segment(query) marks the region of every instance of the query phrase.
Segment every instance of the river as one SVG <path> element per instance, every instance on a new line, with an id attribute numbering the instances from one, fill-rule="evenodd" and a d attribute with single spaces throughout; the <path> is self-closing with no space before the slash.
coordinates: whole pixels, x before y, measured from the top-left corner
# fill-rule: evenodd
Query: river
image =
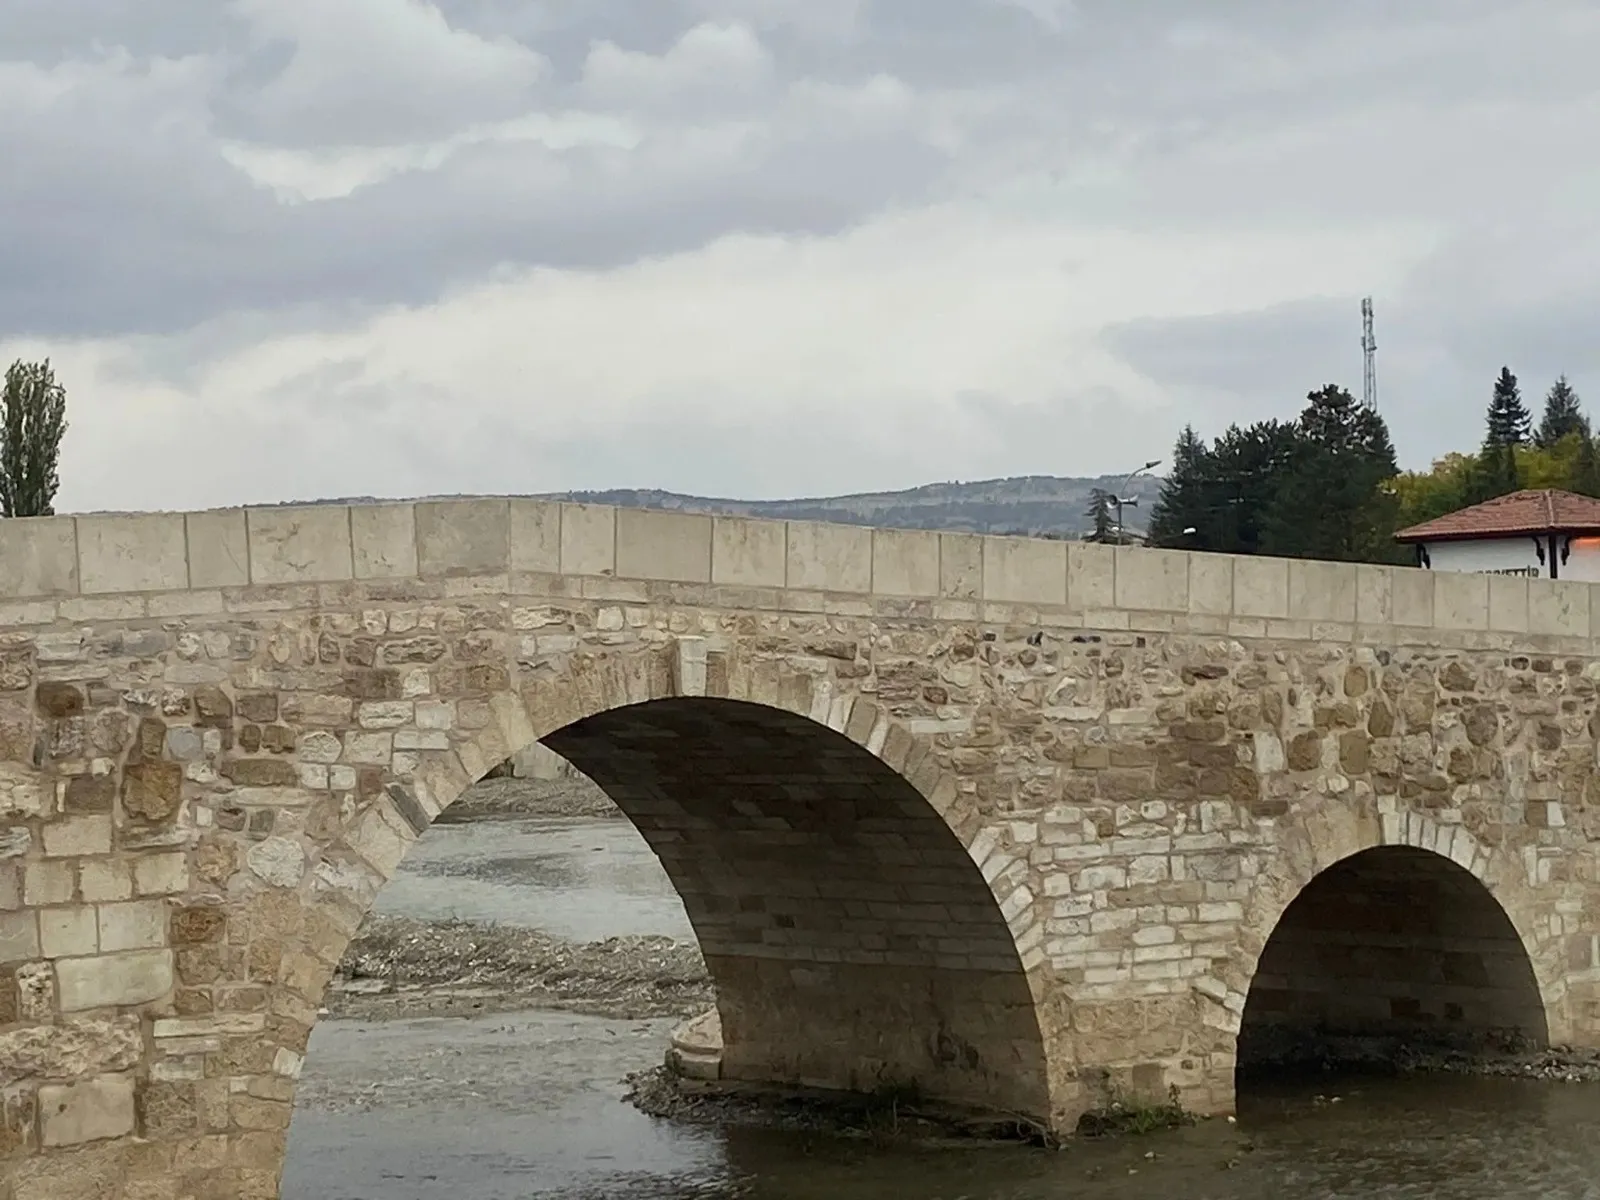
<path id="1" fill-rule="evenodd" d="M 363 1022 L 326 1019 L 314 1032 L 292 1126 L 282 1200 L 735 1200 L 1056 1200 L 1200 1200 L 1600 1198 L 1600 1087 L 1591 1084 L 1449 1078 L 1317 1080 L 1244 1091 L 1236 1123 L 1218 1120 L 1146 1137 L 1075 1143 L 1055 1152 L 1008 1146 L 939 1148 L 881 1145 L 809 1134 L 699 1128 L 655 1121 L 622 1102 L 624 1074 L 660 1063 L 671 1020 L 619 1021 L 555 1012 L 528 1012 L 479 1017 Z M 642 839 L 622 820 L 537 820 L 437 826 L 426 835 L 379 900 L 379 911 L 396 915 L 520 924 L 577 940 L 640 932 L 689 937 L 682 908 Z"/>

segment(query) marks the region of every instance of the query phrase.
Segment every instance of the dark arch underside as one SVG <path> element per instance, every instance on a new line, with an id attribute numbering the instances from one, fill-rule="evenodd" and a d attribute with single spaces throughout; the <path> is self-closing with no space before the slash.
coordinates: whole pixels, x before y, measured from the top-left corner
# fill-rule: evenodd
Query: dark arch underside
<path id="1" fill-rule="evenodd" d="M 841 733 L 786 711 L 731 700 L 678 697 L 618 708 L 575 722 L 543 740 L 606 791 L 654 849 L 684 902 L 718 992 L 723 1029 L 725 1078 L 863 1091 L 910 1085 L 931 1099 L 1043 1118 L 1050 1114 L 1045 1059 L 1029 985 L 994 894 L 947 823 L 901 775 Z"/>
<path id="2" fill-rule="evenodd" d="M 1237 1049 L 1241 1072 L 1287 1065 L 1386 1063 L 1405 1048 L 1468 1050 L 1547 1043 L 1546 1017 L 1531 962 L 1511 921 L 1484 885 L 1468 871 L 1441 855 L 1411 847 L 1385 846 L 1355 854 L 1317 875 L 1286 909 L 1263 952 L 1246 1002 Z"/>

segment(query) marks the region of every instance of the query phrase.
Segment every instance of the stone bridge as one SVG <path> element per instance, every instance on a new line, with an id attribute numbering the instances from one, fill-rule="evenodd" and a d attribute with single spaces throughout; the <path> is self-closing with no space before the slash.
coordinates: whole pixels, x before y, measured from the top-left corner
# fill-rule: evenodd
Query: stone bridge
<path id="1" fill-rule="evenodd" d="M 903 1085 L 952 1104 L 1023 1115 L 1062 1130 L 1107 1097 L 1178 1091 L 1191 1110 L 1228 1111 L 1239 1052 L 1313 1034 L 1600 1041 L 1594 786 L 1600 669 L 1587 584 L 489 499 L 0 521 L 0 1200 L 213 1200 L 275 1196 L 295 1082 L 330 974 L 378 890 L 441 809 L 498 763 L 540 739 L 601 783 L 649 841 L 681 894 L 719 991 L 726 1079 L 860 1090 Z"/>

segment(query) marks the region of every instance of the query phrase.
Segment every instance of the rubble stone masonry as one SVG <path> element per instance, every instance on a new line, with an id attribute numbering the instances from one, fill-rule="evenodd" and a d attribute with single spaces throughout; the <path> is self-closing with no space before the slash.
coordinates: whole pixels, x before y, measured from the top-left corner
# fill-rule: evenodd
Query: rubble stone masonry
<path id="1" fill-rule="evenodd" d="M 908 1085 L 951 1102 L 1023 1112 L 1064 1130 L 1104 1097 L 1177 1089 L 1195 1111 L 1231 1107 L 1236 1044 L 1258 962 L 1291 901 L 1319 881 L 1265 961 L 1257 1008 L 1270 1017 L 1518 1027 L 1534 1038 L 1600 1044 L 1600 796 L 1596 796 L 1600 605 L 1588 584 L 492 499 L 0 521 L 0 1200 L 211 1200 L 274 1197 L 301 1058 L 332 970 L 376 893 L 439 811 L 496 764 L 541 739 L 603 785 L 653 845 L 683 897 L 718 987 L 729 1078 L 847 1088 Z M 1431 968 L 1393 952 L 1416 934 Z"/>

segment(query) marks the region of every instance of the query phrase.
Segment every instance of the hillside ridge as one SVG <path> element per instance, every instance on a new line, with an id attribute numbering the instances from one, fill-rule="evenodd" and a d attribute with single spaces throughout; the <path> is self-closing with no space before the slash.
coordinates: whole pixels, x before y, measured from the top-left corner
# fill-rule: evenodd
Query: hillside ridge
<path id="1" fill-rule="evenodd" d="M 773 500 L 746 500 L 648 488 L 621 488 L 528 493 L 524 498 L 710 514 L 871 525 L 887 527 L 995 534 L 1080 537 L 1089 529 L 1088 507 L 1093 488 L 1115 489 L 1126 475 L 1087 477 L 1029 475 L 979 480 L 934 482 L 904 489 Z M 1140 476 L 1129 485 L 1128 494 L 1139 502 L 1124 509 L 1129 532 L 1142 531 L 1161 487 L 1160 477 Z M 354 504 L 383 502 L 384 498 L 363 496 L 287 502 L 291 504 Z M 462 493 L 410 498 L 424 500 L 469 499 L 475 495 Z"/>

